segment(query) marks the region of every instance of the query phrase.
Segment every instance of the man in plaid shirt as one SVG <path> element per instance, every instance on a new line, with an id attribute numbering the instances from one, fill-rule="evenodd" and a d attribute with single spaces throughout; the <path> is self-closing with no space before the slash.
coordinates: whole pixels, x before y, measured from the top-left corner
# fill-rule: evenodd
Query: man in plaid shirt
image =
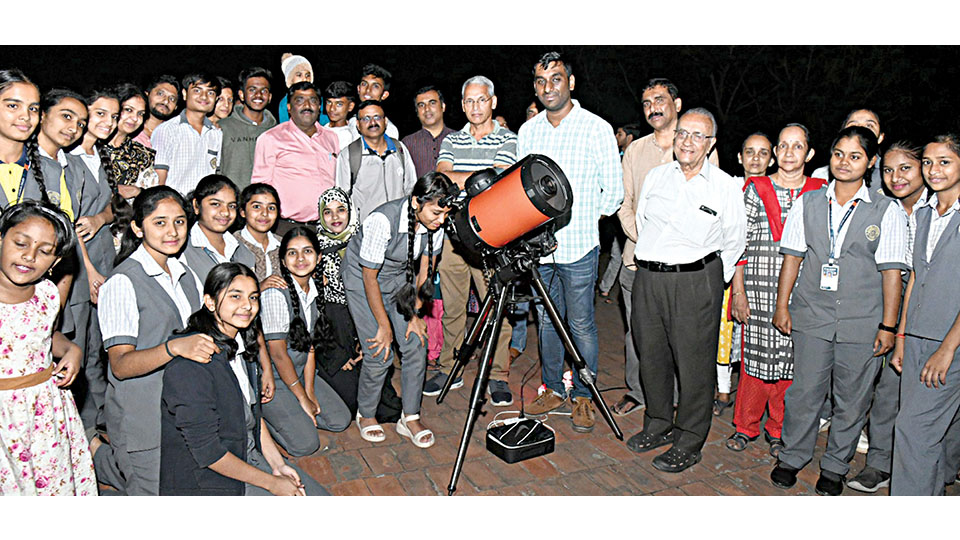
<path id="1" fill-rule="evenodd" d="M 550 157 L 561 167 L 570 183 L 573 193 L 573 205 L 569 222 L 557 231 L 558 250 L 541 260 L 540 272 L 558 309 L 568 325 L 575 344 L 591 371 L 596 375 L 598 359 L 598 338 L 594 309 L 594 286 L 596 282 L 599 248 L 599 219 L 615 213 L 623 199 L 622 171 L 616 139 L 611 124 L 583 108 L 571 96 L 575 83 L 571 62 L 554 51 L 543 55 L 534 67 L 534 90 L 545 109 L 526 122 L 519 130 L 517 155 L 540 154 Z M 570 404 L 564 397 L 563 374 L 564 349 L 556 331 L 543 308 L 539 306 L 539 335 L 543 381 L 548 389 L 524 409 L 528 414 L 539 415 L 548 413 L 571 414 L 574 431 L 589 432 L 594 428 L 595 417 L 588 388 L 575 376 Z"/>

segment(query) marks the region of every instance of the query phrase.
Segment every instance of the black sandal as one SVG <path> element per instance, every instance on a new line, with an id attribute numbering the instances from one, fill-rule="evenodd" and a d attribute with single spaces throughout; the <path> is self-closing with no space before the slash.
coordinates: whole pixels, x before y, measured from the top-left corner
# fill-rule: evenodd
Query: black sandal
<path id="1" fill-rule="evenodd" d="M 769 454 L 773 457 L 778 458 L 780 452 L 785 446 L 783 441 L 781 438 L 777 438 L 770 436 L 768 432 L 764 429 L 764 436 L 765 440 L 770 446 L 769 450 Z"/>
<path id="2" fill-rule="evenodd" d="M 739 432 L 736 432 L 728 438 L 725 444 L 729 450 L 737 452 L 743 451 L 747 446 L 749 442 L 756 440 L 758 436 L 749 437 L 744 434 Z"/>
<path id="3" fill-rule="evenodd" d="M 713 399 L 713 416 L 720 416 L 726 408 L 733 406 L 735 401 L 732 397 L 729 401 L 722 401 L 718 399 Z"/>

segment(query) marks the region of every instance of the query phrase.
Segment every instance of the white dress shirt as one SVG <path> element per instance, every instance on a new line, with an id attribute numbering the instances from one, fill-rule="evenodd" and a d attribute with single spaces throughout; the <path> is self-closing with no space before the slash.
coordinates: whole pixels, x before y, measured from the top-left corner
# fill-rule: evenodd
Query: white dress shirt
<path id="1" fill-rule="evenodd" d="M 720 251 L 725 281 L 732 279 L 736 265 L 745 248 L 746 238 L 746 214 L 743 202 L 742 185 L 720 169 L 706 161 L 698 173 L 687 181 L 678 161 L 674 161 L 651 169 L 644 181 L 636 203 L 637 244 L 635 251 L 635 259 L 671 264 L 683 264 L 697 261 L 714 252 Z"/>

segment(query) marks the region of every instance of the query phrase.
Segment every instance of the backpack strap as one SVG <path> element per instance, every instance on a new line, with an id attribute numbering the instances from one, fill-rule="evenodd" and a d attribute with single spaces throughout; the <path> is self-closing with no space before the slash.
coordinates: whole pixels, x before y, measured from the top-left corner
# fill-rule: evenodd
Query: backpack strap
<path id="1" fill-rule="evenodd" d="M 348 156 L 350 168 L 350 183 L 348 193 L 352 193 L 352 189 L 356 181 L 357 175 L 361 165 L 363 145 L 362 138 L 358 138 L 349 144 L 347 147 Z"/>

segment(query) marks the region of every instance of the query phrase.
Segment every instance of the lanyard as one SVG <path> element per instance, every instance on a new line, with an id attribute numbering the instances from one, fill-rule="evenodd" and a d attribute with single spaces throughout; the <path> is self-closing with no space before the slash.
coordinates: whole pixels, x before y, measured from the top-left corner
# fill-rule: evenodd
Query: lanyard
<path id="1" fill-rule="evenodd" d="M 16 200 L 12 204 L 18 204 L 21 202 L 23 193 L 28 175 L 30 165 L 29 163 L 23 167 L 23 170 L 21 179 L 17 194 Z"/>
<path id="2" fill-rule="evenodd" d="M 206 247 L 202 247 L 203 252 L 212 260 L 215 265 L 220 264 L 220 262 L 219 258 L 216 253 L 212 250 Z"/>
<path id="3" fill-rule="evenodd" d="M 844 226 L 852 214 L 858 204 L 859 200 L 854 201 L 841 220 L 835 235 L 832 223 L 832 206 L 835 202 L 830 198 L 830 206 L 828 209 L 828 227 L 830 235 L 830 252 L 829 261 L 831 265 L 836 261 L 834 256 L 836 239 L 840 234 Z"/>

